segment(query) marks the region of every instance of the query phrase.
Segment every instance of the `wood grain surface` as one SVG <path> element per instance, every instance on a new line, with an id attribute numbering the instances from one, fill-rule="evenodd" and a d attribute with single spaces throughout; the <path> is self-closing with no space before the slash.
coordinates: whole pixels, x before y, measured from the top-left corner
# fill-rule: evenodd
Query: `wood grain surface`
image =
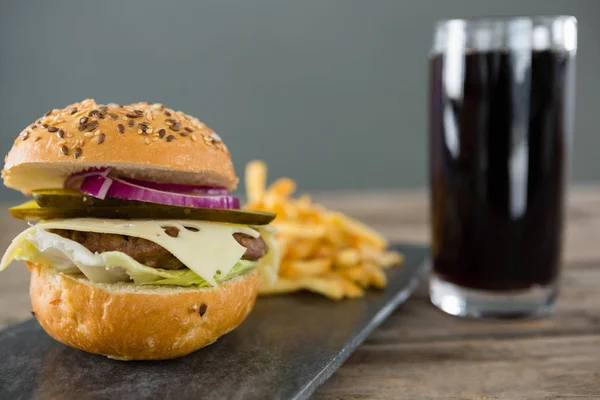
<path id="1" fill-rule="evenodd" d="M 600 399 L 600 186 L 574 186 L 569 193 L 562 290 L 555 315 L 545 319 L 518 321 L 481 321 L 457 318 L 446 315 L 429 304 L 426 284 L 384 323 L 314 395 L 318 399 Z M 410 243 L 428 243 L 429 238 L 427 197 L 424 191 L 408 192 L 390 191 L 386 192 L 327 194 L 315 197 L 326 205 L 361 219 L 386 234 L 390 241 Z M 0 328 L 29 318 L 28 271 L 22 265 L 14 264 L 0 275 Z M 0 245 L 4 249 L 25 225 L 3 213 L 0 219 Z"/>

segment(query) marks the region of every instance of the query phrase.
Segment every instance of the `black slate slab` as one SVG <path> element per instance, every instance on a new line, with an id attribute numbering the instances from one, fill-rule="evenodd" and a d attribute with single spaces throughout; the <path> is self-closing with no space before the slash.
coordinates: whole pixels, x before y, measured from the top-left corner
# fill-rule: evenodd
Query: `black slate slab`
<path id="1" fill-rule="evenodd" d="M 397 246 L 406 256 L 404 267 L 390 270 L 388 288 L 384 291 L 370 291 L 365 299 L 337 302 L 333 302 L 309 293 L 259 299 L 253 312 L 241 326 L 212 345 L 188 356 L 175 360 L 156 362 L 121 362 L 71 349 L 51 339 L 33 319 L 0 332 L 0 399 L 128 399 L 132 398 L 219 399 L 305 399 L 338 368 L 358 345 L 400 304 L 405 301 L 416 287 L 419 279 L 427 270 L 426 249 L 412 246 Z"/>

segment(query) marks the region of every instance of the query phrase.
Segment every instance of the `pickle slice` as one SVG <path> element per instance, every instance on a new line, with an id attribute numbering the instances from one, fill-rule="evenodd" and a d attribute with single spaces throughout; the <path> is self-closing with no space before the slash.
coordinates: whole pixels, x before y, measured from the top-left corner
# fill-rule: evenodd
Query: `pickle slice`
<path id="1" fill-rule="evenodd" d="M 31 221 L 56 219 L 85 218 L 128 219 L 167 219 L 198 220 L 249 225 L 265 225 L 269 223 L 275 218 L 275 214 L 269 213 L 239 210 L 196 208 L 191 208 L 136 202 L 141 204 L 130 205 L 128 201 L 124 206 L 92 206 L 81 201 L 79 206 L 71 207 L 64 206 L 58 207 L 40 207 L 36 199 L 8 209 L 13 218 Z M 50 200 L 47 204 L 51 202 L 56 205 L 55 200 Z"/>
<path id="2" fill-rule="evenodd" d="M 99 207 L 109 207 L 132 206 L 143 205 L 147 206 L 151 203 L 137 201 L 133 201 L 111 198 L 99 199 L 82 193 L 76 190 L 70 189 L 40 189 L 32 191 L 32 195 L 35 201 L 40 207 L 59 208 L 76 208 Z"/>

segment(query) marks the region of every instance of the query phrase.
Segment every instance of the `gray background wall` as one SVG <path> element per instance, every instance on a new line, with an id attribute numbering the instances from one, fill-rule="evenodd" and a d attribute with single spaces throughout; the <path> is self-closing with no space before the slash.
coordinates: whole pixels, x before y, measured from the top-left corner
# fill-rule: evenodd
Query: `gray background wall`
<path id="1" fill-rule="evenodd" d="M 425 186 L 426 182 L 426 139 L 427 58 L 434 20 L 448 17 L 527 14 L 573 14 L 579 19 L 578 84 L 575 151 L 573 178 L 579 181 L 600 179 L 597 95 L 600 91 L 600 0 L 413 1 L 385 0 L 370 1 L 324 0 L 283 1 L 111 0 L 96 1 L 0 0 L 0 153 L 7 153 L 17 132 L 46 111 L 90 96 L 102 102 L 158 101 L 197 116 L 225 138 L 240 173 L 249 158 L 265 158 L 274 174 L 293 176 L 304 190 Z M 2 188 L 0 199 L 16 198 L 20 195 Z"/>

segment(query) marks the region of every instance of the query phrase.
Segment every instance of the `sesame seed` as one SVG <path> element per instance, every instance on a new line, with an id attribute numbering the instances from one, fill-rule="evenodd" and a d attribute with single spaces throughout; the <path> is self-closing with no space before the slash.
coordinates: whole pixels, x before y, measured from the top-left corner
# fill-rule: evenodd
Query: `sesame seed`
<path id="1" fill-rule="evenodd" d="M 153 128 L 151 127 L 147 129 L 146 132 L 150 134 L 151 133 L 153 133 Z"/>
<path id="2" fill-rule="evenodd" d="M 160 110 L 162 106 L 163 105 L 159 103 L 156 103 L 152 104 L 151 108 L 155 110 Z"/>
<path id="3" fill-rule="evenodd" d="M 197 140 L 196 136 L 195 134 L 191 134 L 191 136 L 190 136 L 192 141 L 196 142 Z"/>
<path id="4" fill-rule="evenodd" d="M 163 139 L 166 134 L 166 130 L 163 128 L 158 131 L 158 133 L 160 138 Z"/>
<path id="5" fill-rule="evenodd" d="M 166 140 L 167 142 L 171 142 L 174 138 L 174 136 L 172 135 L 168 135 L 170 136 L 167 136 Z"/>
<path id="6" fill-rule="evenodd" d="M 134 120 L 132 119 L 131 118 L 128 122 L 128 126 L 131 127 L 133 127 L 135 124 Z"/>
<path id="7" fill-rule="evenodd" d="M 118 115 L 114 113 L 110 113 L 109 115 L 109 119 L 110 118 L 114 120 L 118 120 Z"/>
<path id="8" fill-rule="evenodd" d="M 98 136 L 102 133 L 101 132 L 100 130 L 96 130 L 94 133 L 94 136 Z"/>
<path id="9" fill-rule="evenodd" d="M 88 132 L 89 132 L 93 131 L 97 129 L 99 125 L 99 122 L 97 121 L 90 121 L 92 122 L 88 122 L 84 127 L 84 130 Z"/>
<path id="10" fill-rule="evenodd" d="M 58 131 L 59 129 L 59 128 L 51 126 L 47 128 L 47 131 L 53 133 Z"/>
<path id="11" fill-rule="evenodd" d="M 138 129 L 137 133 L 140 134 L 144 133 L 145 132 L 140 129 Z"/>
<path id="12" fill-rule="evenodd" d="M 220 142 L 222 141 L 221 137 L 215 132 L 212 132 L 211 137 L 214 140 Z"/>
<path id="13" fill-rule="evenodd" d="M 42 126 L 42 127 L 46 129 L 46 127 L 47 129 L 49 125 L 47 123 L 43 123 Z"/>
<path id="14" fill-rule="evenodd" d="M 144 112 L 140 110 L 137 110 L 137 109 L 133 111 L 134 113 L 135 114 L 139 116 L 143 116 L 144 114 Z"/>
<path id="15" fill-rule="evenodd" d="M 31 129 L 36 129 L 37 127 L 36 123 L 35 125 L 34 123 L 31 127 Z"/>
<path id="16" fill-rule="evenodd" d="M 61 150 L 61 151 L 64 155 L 68 155 L 69 154 L 69 150 L 68 147 L 63 145 L 60 150 Z"/>
<path id="17" fill-rule="evenodd" d="M 85 134 L 84 132 L 84 137 L 89 137 L 87 138 L 92 137 L 94 136 L 93 132 L 86 132 Z"/>
<path id="18" fill-rule="evenodd" d="M 106 105 L 104 105 L 100 107 L 100 111 L 104 113 L 108 112 L 109 107 Z"/>
<path id="19" fill-rule="evenodd" d="M 150 144 L 150 139 L 149 138 L 145 138 L 144 141 L 146 144 Z"/>
<path id="20" fill-rule="evenodd" d="M 79 120 L 79 124 L 82 125 L 86 124 L 88 121 L 88 117 L 83 117 Z"/>
<path id="21" fill-rule="evenodd" d="M 72 138 L 73 136 L 73 134 L 69 132 L 68 132 L 65 134 L 67 138 Z"/>
<path id="22" fill-rule="evenodd" d="M 64 139 L 65 133 L 62 129 L 61 129 L 59 129 L 57 133 L 57 136 L 62 139 L 63 137 Z"/>
<path id="23" fill-rule="evenodd" d="M 77 114 L 78 108 L 76 107 L 74 107 L 69 110 L 71 115 L 75 114 L 76 112 Z"/>
<path id="24" fill-rule="evenodd" d="M 118 131 L 122 134 L 125 132 L 125 128 L 123 124 L 118 124 L 117 127 Z"/>
<path id="25" fill-rule="evenodd" d="M 50 116 L 52 114 L 53 110 L 50 110 L 43 115 L 45 116 Z"/>
<path id="26" fill-rule="evenodd" d="M 39 137 L 36 137 L 34 141 L 36 142 L 40 140 L 42 138 L 38 136 Z"/>
<path id="27" fill-rule="evenodd" d="M 172 115 L 169 111 L 165 110 L 164 113 L 165 115 L 170 117 Z"/>
<path id="28" fill-rule="evenodd" d="M 153 137 L 151 140 L 154 142 L 158 141 L 160 139 L 157 137 Z"/>
<path id="29" fill-rule="evenodd" d="M 193 131 L 191 128 L 187 127 L 183 128 L 188 132 L 192 133 Z"/>
<path id="30" fill-rule="evenodd" d="M 66 142 L 66 140 L 64 139 L 62 139 L 58 141 L 57 144 L 60 145 L 64 145 Z"/>
<path id="31" fill-rule="evenodd" d="M 88 114 L 89 117 L 100 117 L 101 114 L 99 110 L 91 110 Z"/>
<path id="32" fill-rule="evenodd" d="M 175 125 L 175 124 L 169 127 L 169 128 L 174 131 L 179 131 L 180 129 L 180 125 Z"/>
<path id="33" fill-rule="evenodd" d="M 27 131 L 23 134 L 22 139 L 23 141 L 27 140 L 29 137 L 30 133 Z"/>
<path id="34" fill-rule="evenodd" d="M 202 318 L 204 316 L 207 310 L 207 305 L 203 303 L 200 307 L 199 310 L 199 314 Z"/>
<path id="35" fill-rule="evenodd" d="M 74 155 L 75 159 L 79 158 L 82 154 L 83 151 L 81 147 L 79 147 L 75 149 Z"/>
<path id="36" fill-rule="evenodd" d="M 141 115 L 136 114 L 132 113 L 127 113 L 126 116 L 130 118 L 139 118 Z"/>
<path id="37" fill-rule="evenodd" d="M 171 124 L 175 124 L 179 121 L 175 121 L 177 120 L 171 118 L 167 118 L 165 121 L 169 124 L 167 125 Z"/>
<path id="38" fill-rule="evenodd" d="M 189 135 L 189 132 L 185 131 L 184 132 L 180 132 L 180 136 L 184 136 L 184 137 Z"/>
<path id="39" fill-rule="evenodd" d="M 101 133 L 98 137 L 97 144 L 101 144 L 104 143 L 106 137 L 104 133 Z"/>

